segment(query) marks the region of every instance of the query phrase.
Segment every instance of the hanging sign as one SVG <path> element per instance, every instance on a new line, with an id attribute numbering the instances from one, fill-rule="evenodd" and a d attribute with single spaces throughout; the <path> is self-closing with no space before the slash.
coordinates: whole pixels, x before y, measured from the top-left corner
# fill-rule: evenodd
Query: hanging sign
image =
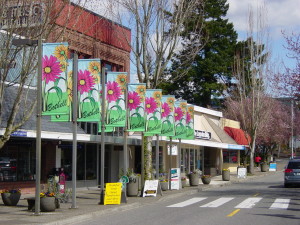
<path id="1" fill-rule="evenodd" d="M 145 131 L 145 100 L 146 86 L 143 82 L 139 84 L 128 84 L 127 104 L 128 116 L 128 126 L 127 130 L 130 131 L 137 132 L 141 132 Z"/>
<path id="2" fill-rule="evenodd" d="M 158 182 L 160 181 L 156 180 L 146 180 L 145 182 L 143 194 L 143 197 L 147 197 L 151 196 L 152 197 L 156 197 L 158 189 Z"/>
<path id="3" fill-rule="evenodd" d="M 178 149 L 177 145 L 172 145 L 172 149 L 171 147 L 172 151 L 172 156 L 177 155 L 178 155 Z M 167 147 L 168 155 L 170 155 L 170 146 L 168 143 Z"/>
<path id="4" fill-rule="evenodd" d="M 122 183 L 106 183 L 105 195 L 104 200 L 104 205 L 113 204 L 120 204 L 121 202 L 121 197 Z"/>

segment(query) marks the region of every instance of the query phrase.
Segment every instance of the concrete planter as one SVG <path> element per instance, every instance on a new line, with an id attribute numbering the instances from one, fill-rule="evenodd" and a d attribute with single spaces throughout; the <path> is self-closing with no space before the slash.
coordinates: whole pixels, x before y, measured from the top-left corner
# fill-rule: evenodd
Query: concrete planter
<path id="1" fill-rule="evenodd" d="M 269 169 L 269 165 L 265 163 L 264 163 L 262 164 L 261 165 L 261 172 L 267 172 Z"/>
<path id="2" fill-rule="evenodd" d="M 1 193 L 1 195 L 4 205 L 9 206 L 16 206 L 20 199 L 21 193 Z"/>
<path id="3" fill-rule="evenodd" d="M 170 182 L 160 182 L 160 184 L 162 191 L 167 191 L 168 189 L 168 183 Z"/>
<path id="4" fill-rule="evenodd" d="M 230 171 L 228 170 L 222 170 L 222 180 L 225 181 L 229 181 L 230 179 Z"/>
<path id="5" fill-rule="evenodd" d="M 190 186 L 198 186 L 199 184 L 199 174 L 195 173 L 197 174 L 190 174 L 189 176 L 189 180 Z"/>
<path id="6" fill-rule="evenodd" d="M 139 185 L 137 180 L 133 180 L 135 181 L 130 181 L 126 186 L 127 192 L 127 196 L 137 196 L 138 194 L 138 189 Z"/>

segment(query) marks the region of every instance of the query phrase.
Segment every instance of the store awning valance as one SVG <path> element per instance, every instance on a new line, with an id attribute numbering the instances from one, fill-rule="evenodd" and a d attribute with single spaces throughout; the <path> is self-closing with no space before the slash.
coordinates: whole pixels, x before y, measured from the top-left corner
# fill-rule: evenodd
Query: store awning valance
<path id="1" fill-rule="evenodd" d="M 224 131 L 240 145 L 248 145 L 248 139 L 250 142 L 250 138 L 249 135 L 248 135 L 241 129 L 229 127 L 224 127 Z"/>

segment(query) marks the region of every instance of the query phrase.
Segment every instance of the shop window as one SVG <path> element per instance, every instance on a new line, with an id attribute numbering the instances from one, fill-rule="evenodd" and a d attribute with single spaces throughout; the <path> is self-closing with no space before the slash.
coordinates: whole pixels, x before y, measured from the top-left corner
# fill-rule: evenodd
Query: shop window
<path id="1" fill-rule="evenodd" d="M 229 151 L 223 150 L 223 163 L 237 163 L 238 151 L 231 150 Z"/>

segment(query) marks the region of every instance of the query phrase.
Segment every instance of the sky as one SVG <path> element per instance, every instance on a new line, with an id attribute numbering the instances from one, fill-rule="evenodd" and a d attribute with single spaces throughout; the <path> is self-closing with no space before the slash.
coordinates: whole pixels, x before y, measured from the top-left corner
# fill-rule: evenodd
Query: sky
<path id="1" fill-rule="evenodd" d="M 257 11 L 256 9 L 260 6 L 265 5 L 265 10 L 263 15 L 266 20 L 266 24 L 269 29 L 270 39 L 270 47 L 272 51 L 272 57 L 274 61 L 283 60 L 286 65 L 293 68 L 294 62 L 286 56 L 288 52 L 284 47 L 286 43 L 282 34 L 282 31 L 289 35 L 293 32 L 296 33 L 300 33 L 300 0 L 233 0 L 226 0 L 229 4 L 229 11 L 228 9 L 227 17 L 234 25 L 235 30 L 239 33 L 239 40 L 245 40 L 248 27 L 247 22 L 248 17 L 249 13 L 249 7 L 252 7 L 253 11 Z"/>

